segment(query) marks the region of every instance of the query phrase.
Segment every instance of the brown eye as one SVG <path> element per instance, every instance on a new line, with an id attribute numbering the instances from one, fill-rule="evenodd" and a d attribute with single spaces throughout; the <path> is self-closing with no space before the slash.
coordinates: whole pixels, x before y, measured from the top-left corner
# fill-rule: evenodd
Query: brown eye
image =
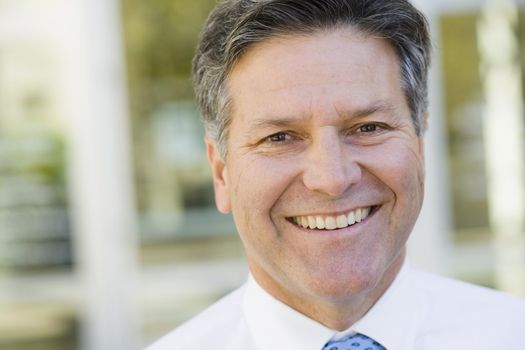
<path id="1" fill-rule="evenodd" d="M 359 131 L 364 133 L 368 133 L 377 131 L 377 125 L 375 124 L 366 124 L 359 127 Z"/>
<path id="2" fill-rule="evenodd" d="M 283 132 L 278 132 L 268 137 L 268 140 L 272 142 L 283 142 L 287 141 L 288 136 L 289 137 L 287 133 Z"/>

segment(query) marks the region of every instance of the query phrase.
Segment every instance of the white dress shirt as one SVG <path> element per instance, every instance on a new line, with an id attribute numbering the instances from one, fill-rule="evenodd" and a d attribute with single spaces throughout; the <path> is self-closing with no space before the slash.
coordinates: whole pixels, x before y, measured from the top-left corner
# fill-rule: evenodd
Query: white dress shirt
<path id="1" fill-rule="evenodd" d="M 436 276 L 415 270 L 405 264 L 393 283 L 365 316 L 344 332 L 336 332 L 294 310 L 271 296 L 250 276 L 246 284 L 219 301 L 194 318 L 150 346 L 145 350 L 223 350 L 321 350 L 328 340 L 341 337 L 354 332 L 362 333 L 382 344 L 388 350 L 441 350 L 445 349 L 486 350 L 525 350 L 525 300 L 488 289 Z"/>

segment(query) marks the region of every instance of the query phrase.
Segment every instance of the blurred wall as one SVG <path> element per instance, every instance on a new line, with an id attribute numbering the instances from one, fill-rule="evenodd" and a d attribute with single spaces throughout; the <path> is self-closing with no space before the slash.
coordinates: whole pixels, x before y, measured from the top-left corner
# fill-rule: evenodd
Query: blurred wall
<path id="1" fill-rule="evenodd" d="M 139 348 L 179 324 L 246 280 L 247 270 L 231 216 L 221 215 L 214 209 L 212 189 L 202 139 L 204 135 L 193 100 L 189 66 L 200 27 L 215 0 L 90 1 L 84 0 L 0 0 L 0 350 Z M 524 210 L 520 209 L 524 194 L 523 119 L 525 48 L 525 6 L 511 2 L 471 0 L 438 2 L 419 0 L 417 4 L 428 14 L 434 38 L 434 62 L 431 77 L 431 114 L 427 142 L 427 199 L 410 244 L 412 264 L 434 271 L 525 296 Z M 490 47 L 502 42 L 508 44 L 495 50 L 502 55 L 492 57 Z M 108 318 L 106 310 L 118 304 L 121 311 Z M 108 324 L 106 332 L 95 324 Z M 512 181 L 511 190 L 504 186 Z"/>

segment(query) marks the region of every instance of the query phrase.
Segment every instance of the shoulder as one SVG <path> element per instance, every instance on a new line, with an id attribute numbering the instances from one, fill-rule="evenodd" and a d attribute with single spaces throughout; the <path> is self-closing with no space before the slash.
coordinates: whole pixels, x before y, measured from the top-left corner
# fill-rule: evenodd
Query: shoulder
<path id="1" fill-rule="evenodd" d="M 495 339 L 515 339 L 522 336 L 525 325 L 525 299 L 491 289 L 415 270 L 412 275 L 411 283 L 424 298 L 426 324 L 429 332 L 441 333 L 446 332 L 450 333 L 455 332 L 468 335 L 469 333 L 488 334 Z"/>
<path id="2" fill-rule="evenodd" d="M 244 326 L 244 320 L 242 314 L 242 303 L 244 291 L 244 287 L 241 287 L 221 299 L 196 316 L 161 338 L 144 350 L 174 350 L 178 349 L 191 350 L 197 350 L 213 348 L 218 344 L 224 344 L 234 342 L 233 336 L 239 337 L 243 332 L 241 331 Z"/>
<path id="3" fill-rule="evenodd" d="M 475 306 L 493 304 L 503 308 L 525 307 L 525 299 L 496 290 L 453 279 L 436 275 L 418 270 L 413 270 L 411 283 L 417 288 L 431 298 L 450 304 L 460 303 L 465 307 L 471 305 Z"/>

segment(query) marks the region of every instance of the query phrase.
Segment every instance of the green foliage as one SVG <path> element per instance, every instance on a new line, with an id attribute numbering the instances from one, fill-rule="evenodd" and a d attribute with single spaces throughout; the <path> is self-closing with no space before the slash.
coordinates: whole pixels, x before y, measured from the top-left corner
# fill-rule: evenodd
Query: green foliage
<path id="1" fill-rule="evenodd" d="M 203 22 L 214 5 L 216 0 L 123 0 L 123 17 L 132 123 L 136 172 L 138 208 L 146 210 L 151 189 L 148 185 L 151 181 L 153 171 L 157 174 L 162 165 L 155 157 L 155 135 L 152 127 L 154 115 L 164 106 L 183 101 L 193 100 L 193 91 L 190 78 L 191 62 L 196 44 Z M 171 174 L 166 178 L 173 178 L 176 174 Z"/>
<path id="2" fill-rule="evenodd" d="M 125 35 L 128 70 L 132 99 L 139 114 L 148 113 L 154 106 L 166 101 L 176 99 L 188 99 L 192 97 L 192 91 L 190 81 L 191 60 L 193 55 L 195 44 L 203 22 L 214 4 L 214 0 L 185 1 L 181 0 L 123 0 Z"/>
<path id="3" fill-rule="evenodd" d="M 441 36 L 442 40 L 437 50 L 442 56 L 444 79 L 444 89 L 446 92 L 446 107 L 447 115 L 451 116 L 453 112 L 473 99 L 479 98 L 482 94 L 482 88 L 478 65 L 479 61 L 479 52 L 477 42 L 477 14 L 467 14 L 447 15 L 441 17 Z"/>

